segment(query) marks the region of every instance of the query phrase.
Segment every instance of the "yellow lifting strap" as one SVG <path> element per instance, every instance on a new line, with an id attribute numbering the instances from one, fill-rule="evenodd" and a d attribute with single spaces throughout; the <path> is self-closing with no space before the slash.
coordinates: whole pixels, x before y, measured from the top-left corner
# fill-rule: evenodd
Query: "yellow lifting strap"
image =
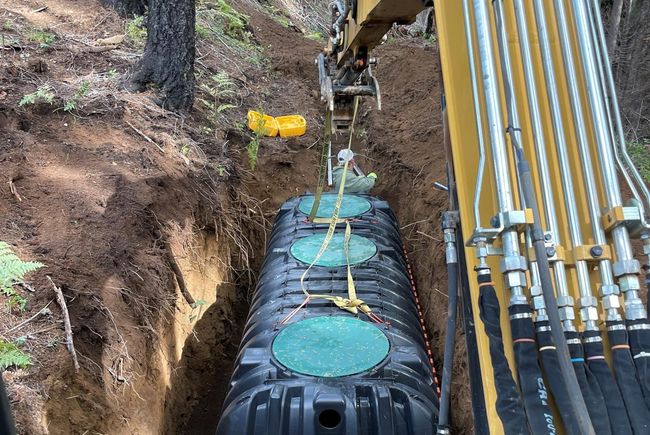
<path id="1" fill-rule="evenodd" d="M 309 216 L 309 221 L 315 222 L 317 212 L 319 208 L 322 194 L 327 176 L 327 170 L 329 155 L 329 151 L 331 148 L 331 131 L 332 113 L 328 108 L 326 114 L 326 118 L 324 139 L 321 151 L 321 155 L 318 182 L 313 204 Z M 346 170 L 347 168 L 347 161 L 346 163 Z"/>
<path id="2" fill-rule="evenodd" d="M 332 217 L 320 220 L 323 223 L 329 223 L 328 231 L 318 252 L 314 259 L 302 275 L 300 280 L 302 290 L 308 299 L 324 299 L 332 302 L 341 309 L 357 314 L 359 310 L 367 314 L 371 314 L 371 309 L 361 300 L 357 298 L 356 290 L 351 271 L 351 267 L 349 259 L 349 244 L 351 236 L 351 227 L 349 221 L 345 219 L 339 219 L 339 215 L 344 195 L 345 182 L 348 169 L 349 160 L 346 159 L 334 209 Z M 305 278 L 312 268 L 318 261 L 326 251 L 334 235 L 337 224 L 345 222 L 346 226 L 344 242 L 344 250 L 347 266 L 347 282 L 348 298 L 343 298 L 339 296 L 321 295 L 314 295 L 309 293 L 305 286 Z M 354 103 L 354 110 L 350 136 L 348 144 L 348 150 L 351 149 L 354 131 L 354 126 L 358 110 L 359 99 L 356 97 Z M 316 197 L 310 216 L 310 220 L 319 224 L 319 220 L 313 218 L 311 214 L 315 215 L 318 209 L 320 197 Z M 319 185 L 317 193 L 322 192 L 322 186 L 320 183 L 324 181 L 323 177 L 319 177 Z M 321 170 L 324 168 L 321 163 Z M 329 135 L 326 131 L 326 137 Z"/>

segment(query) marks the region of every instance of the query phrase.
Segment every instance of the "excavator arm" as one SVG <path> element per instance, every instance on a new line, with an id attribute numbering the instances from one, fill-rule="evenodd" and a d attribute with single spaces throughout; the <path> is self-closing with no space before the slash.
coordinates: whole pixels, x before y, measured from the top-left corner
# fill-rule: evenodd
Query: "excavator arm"
<path id="1" fill-rule="evenodd" d="M 413 0 L 357 0 L 353 1 L 338 0 L 331 3 L 332 23 L 328 45 L 317 60 L 319 72 L 322 99 L 326 102 L 329 110 L 332 114 L 332 131 L 337 132 L 348 132 L 353 117 L 352 110 L 354 97 L 363 96 L 372 96 L 376 101 L 381 110 L 381 96 L 378 83 L 372 73 L 372 66 L 376 64 L 376 59 L 370 56 L 371 52 L 381 41 L 394 24 L 410 24 L 425 7 L 431 5 L 431 1 Z"/>
<path id="2" fill-rule="evenodd" d="M 650 193 L 628 154 L 597 0 L 504 1 L 500 0 L 435 0 L 434 5 L 446 104 L 445 124 L 447 128 L 453 202 L 460 224 L 447 218 L 444 237 L 449 251 L 459 250 L 466 320 L 476 433 L 650 433 L 650 328 L 646 308 L 640 298 L 642 269 L 631 241 L 641 239 L 646 263 L 650 261 Z M 418 0 L 333 1 L 330 43 L 317 60 L 323 100 L 327 103 L 332 132 L 347 131 L 353 119 L 352 108 L 355 97 L 372 96 L 381 104 L 379 87 L 372 73 L 372 50 L 394 23 L 409 24 L 429 4 Z"/>

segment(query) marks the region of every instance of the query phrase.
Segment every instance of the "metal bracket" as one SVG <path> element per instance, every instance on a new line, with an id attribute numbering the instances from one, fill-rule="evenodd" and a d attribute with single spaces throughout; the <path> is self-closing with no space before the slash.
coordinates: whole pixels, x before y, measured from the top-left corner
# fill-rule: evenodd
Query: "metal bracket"
<path id="1" fill-rule="evenodd" d="M 637 237 L 644 231 L 643 222 L 640 209 L 635 206 L 618 206 L 606 212 L 601 218 L 604 229 L 606 232 L 610 232 L 616 227 L 622 225 L 626 226 L 632 237 Z"/>

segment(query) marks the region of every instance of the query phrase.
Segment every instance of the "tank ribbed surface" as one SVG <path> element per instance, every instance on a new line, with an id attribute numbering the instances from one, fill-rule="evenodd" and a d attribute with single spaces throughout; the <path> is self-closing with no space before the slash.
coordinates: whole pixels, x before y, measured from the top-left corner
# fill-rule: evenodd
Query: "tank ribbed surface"
<path id="1" fill-rule="evenodd" d="M 299 280 L 309 265 L 296 260 L 290 253 L 290 248 L 297 239 L 327 232 L 328 224 L 311 224 L 298 207 L 301 197 L 292 198 L 283 205 L 276 218 L 259 278 L 228 393 L 224 403 L 222 416 L 217 431 L 217 435 L 300 435 L 305 434 L 375 435 L 418 435 L 433 434 L 437 415 L 437 398 L 434 388 L 434 381 L 395 217 L 386 202 L 370 196 L 360 195 L 371 203 L 371 209 L 351 221 L 353 235 L 369 238 L 377 247 L 377 253 L 367 261 L 354 265 L 352 271 L 358 296 L 387 324 L 372 323 L 381 329 L 390 343 L 388 354 L 379 364 L 359 374 L 340 377 L 314 377 L 290 371 L 275 359 L 272 351 L 274 340 L 286 326 L 280 322 L 306 299 Z M 305 279 L 310 293 L 347 297 L 347 267 L 326 267 L 314 266 Z M 326 300 L 313 299 L 289 321 L 289 325 L 319 316 L 354 316 Z M 346 337 L 350 343 L 348 351 L 351 355 L 362 350 L 355 348 L 355 337 Z M 366 315 L 360 313 L 359 320 L 373 322 Z M 339 224 L 336 232 L 345 231 L 345 224 Z"/>

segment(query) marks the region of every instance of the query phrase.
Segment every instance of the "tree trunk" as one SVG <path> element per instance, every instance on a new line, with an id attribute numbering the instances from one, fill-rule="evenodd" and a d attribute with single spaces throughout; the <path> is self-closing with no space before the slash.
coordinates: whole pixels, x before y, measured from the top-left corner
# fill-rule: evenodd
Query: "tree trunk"
<path id="1" fill-rule="evenodd" d="M 158 86 L 162 93 L 162 105 L 165 109 L 182 112 L 187 111 L 192 107 L 194 92 L 195 28 L 195 0 L 150 0 L 147 24 L 148 35 L 143 57 L 136 66 L 131 82 L 135 90 L 141 91 L 151 84 Z"/>
<path id="2" fill-rule="evenodd" d="M 607 47 L 610 59 L 614 59 L 614 57 L 619 31 L 623 6 L 623 0 L 615 0 L 612 8 L 610 17 L 609 22 L 607 40 Z"/>
<path id="3" fill-rule="evenodd" d="M 144 14 L 146 9 L 147 0 L 102 0 L 102 3 L 116 10 L 121 16 L 126 17 L 139 16 Z"/>

